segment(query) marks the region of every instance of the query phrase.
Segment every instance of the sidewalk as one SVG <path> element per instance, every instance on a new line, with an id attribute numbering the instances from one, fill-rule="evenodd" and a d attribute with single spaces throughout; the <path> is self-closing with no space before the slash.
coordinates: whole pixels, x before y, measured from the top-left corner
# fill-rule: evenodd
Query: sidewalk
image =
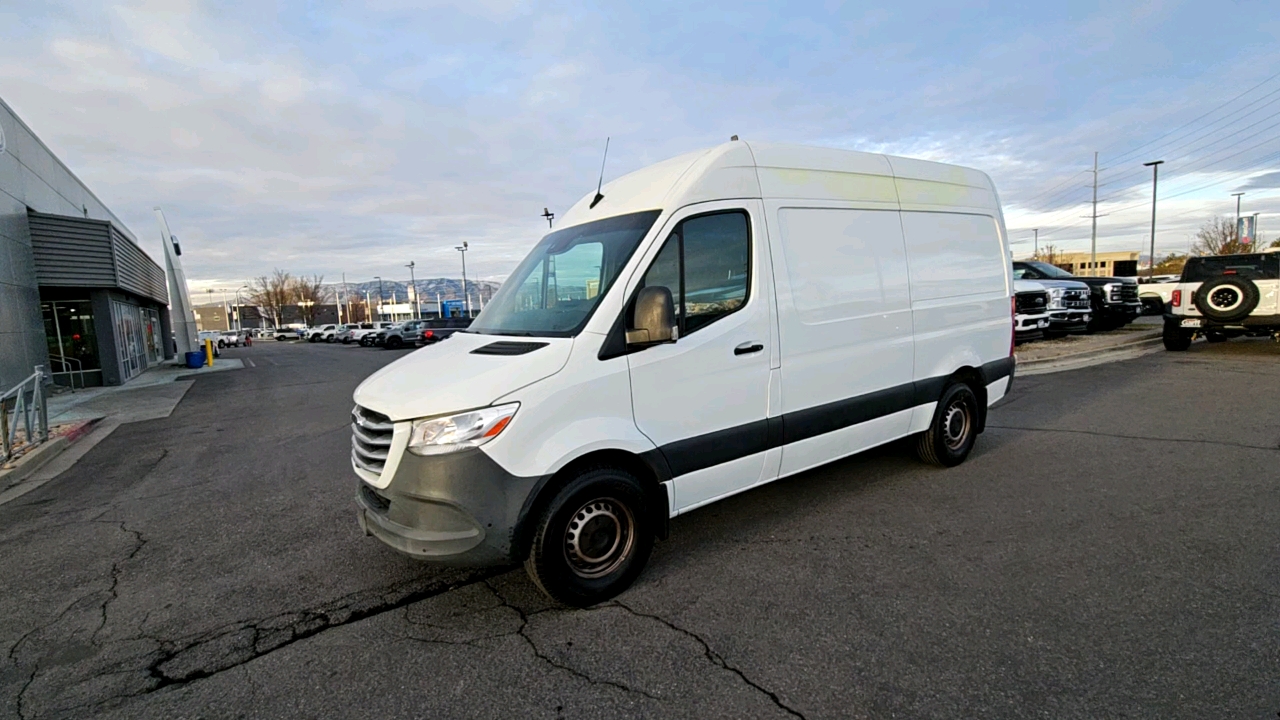
<path id="1" fill-rule="evenodd" d="M 50 433 L 53 438 L 0 470 L 0 505 L 20 497 L 61 474 L 122 424 L 168 417 L 199 375 L 244 368 L 242 359 L 215 359 L 214 365 L 191 370 L 183 365 L 167 363 L 152 368 L 121 386 L 99 387 L 60 392 L 47 398 Z"/>

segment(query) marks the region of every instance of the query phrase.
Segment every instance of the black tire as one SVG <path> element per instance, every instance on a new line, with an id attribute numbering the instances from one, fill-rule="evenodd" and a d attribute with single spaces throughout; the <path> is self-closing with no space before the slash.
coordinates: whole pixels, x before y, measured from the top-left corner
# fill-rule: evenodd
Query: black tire
<path id="1" fill-rule="evenodd" d="M 350 343 L 352 338 L 348 337 L 344 337 L 341 341 L 342 344 L 346 345 Z"/>
<path id="2" fill-rule="evenodd" d="M 326 343 L 331 344 L 335 342 L 335 337 L 333 336 L 326 336 L 324 339 Z"/>
<path id="3" fill-rule="evenodd" d="M 1165 322 L 1162 338 L 1165 348 L 1169 351 L 1186 351 L 1192 343 L 1193 333 L 1182 329 L 1176 322 Z"/>
<path id="4" fill-rule="evenodd" d="M 971 387 L 966 384 L 957 382 L 950 385 L 945 389 L 938 403 L 929 429 L 917 436 L 916 453 L 920 460 L 926 463 L 943 467 L 954 467 L 965 460 L 975 444 L 981 409 L 977 397 Z"/>
<path id="5" fill-rule="evenodd" d="M 1256 285 L 1249 279 L 1237 276 L 1223 276 L 1203 283 L 1194 294 L 1193 299 L 1194 306 L 1207 318 L 1223 323 L 1234 322 L 1244 319 L 1257 307 L 1260 299 L 1260 293 Z"/>
<path id="6" fill-rule="evenodd" d="M 556 493 L 537 518 L 529 556 L 524 567 L 535 584 L 552 599 L 572 607 L 585 607 L 612 598 L 627 589 L 642 572 L 652 549 L 654 534 L 645 491 L 636 477 L 623 470 L 610 467 L 594 467 L 581 472 Z"/>
<path id="7" fill-rule="evenodd" d="M 402 339 L 398 336 L 392 336 L 386 339 L 384 347 L 387 349 L 399 349 L 403 344 Z"/>
<path id="8" fill-rule="evenodd" d="M 1211 331 L 1206 333 L 1205 337 L 1208 343 L 1218 343 L 1225 342 L 1229 339 L 1226 334 L 1219 332 Z"/>

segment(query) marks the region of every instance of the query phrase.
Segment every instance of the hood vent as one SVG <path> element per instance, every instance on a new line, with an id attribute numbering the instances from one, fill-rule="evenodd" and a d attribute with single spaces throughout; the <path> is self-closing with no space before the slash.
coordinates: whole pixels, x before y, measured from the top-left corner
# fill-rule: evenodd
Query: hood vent
<path id="1" fill-rule="evenodd" d="M 550 343 L 540 342 L 497 341 L 472 350 L 471 354 L 489 355 L 512 356 L 527 354 L 548 345 Z"/>

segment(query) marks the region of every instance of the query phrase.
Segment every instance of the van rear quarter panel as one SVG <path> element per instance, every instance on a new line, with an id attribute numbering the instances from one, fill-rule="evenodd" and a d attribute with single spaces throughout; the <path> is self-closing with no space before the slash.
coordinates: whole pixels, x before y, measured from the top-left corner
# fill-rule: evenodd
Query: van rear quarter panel
<path id="1" fill-rule="evenodd" d="M 912 312 L 915 330 L 915 379 L 924 379 L 948 375 L 963 366 L 979 367 L 984 363 L 1008 356 L 1013 331 L 1008 280 L 1008 256 L 997 218 L 993 216 L 967 213 L 903 211 L 902 220 L 911 280 Z"/>

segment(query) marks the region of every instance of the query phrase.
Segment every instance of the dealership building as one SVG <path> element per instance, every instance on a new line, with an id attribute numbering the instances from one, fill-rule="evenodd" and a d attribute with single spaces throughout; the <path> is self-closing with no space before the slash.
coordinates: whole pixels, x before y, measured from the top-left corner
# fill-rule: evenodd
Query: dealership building
<path id="1" fill-rule="evenodd" d="M 4 101 L 0 99 L 0 393 L 32 374 L 34 366 L 43 366 L 56 383 L 67 385 L 119 385 L 173 355 L 165 274 L 123 223 L 50 151 Z"/>

